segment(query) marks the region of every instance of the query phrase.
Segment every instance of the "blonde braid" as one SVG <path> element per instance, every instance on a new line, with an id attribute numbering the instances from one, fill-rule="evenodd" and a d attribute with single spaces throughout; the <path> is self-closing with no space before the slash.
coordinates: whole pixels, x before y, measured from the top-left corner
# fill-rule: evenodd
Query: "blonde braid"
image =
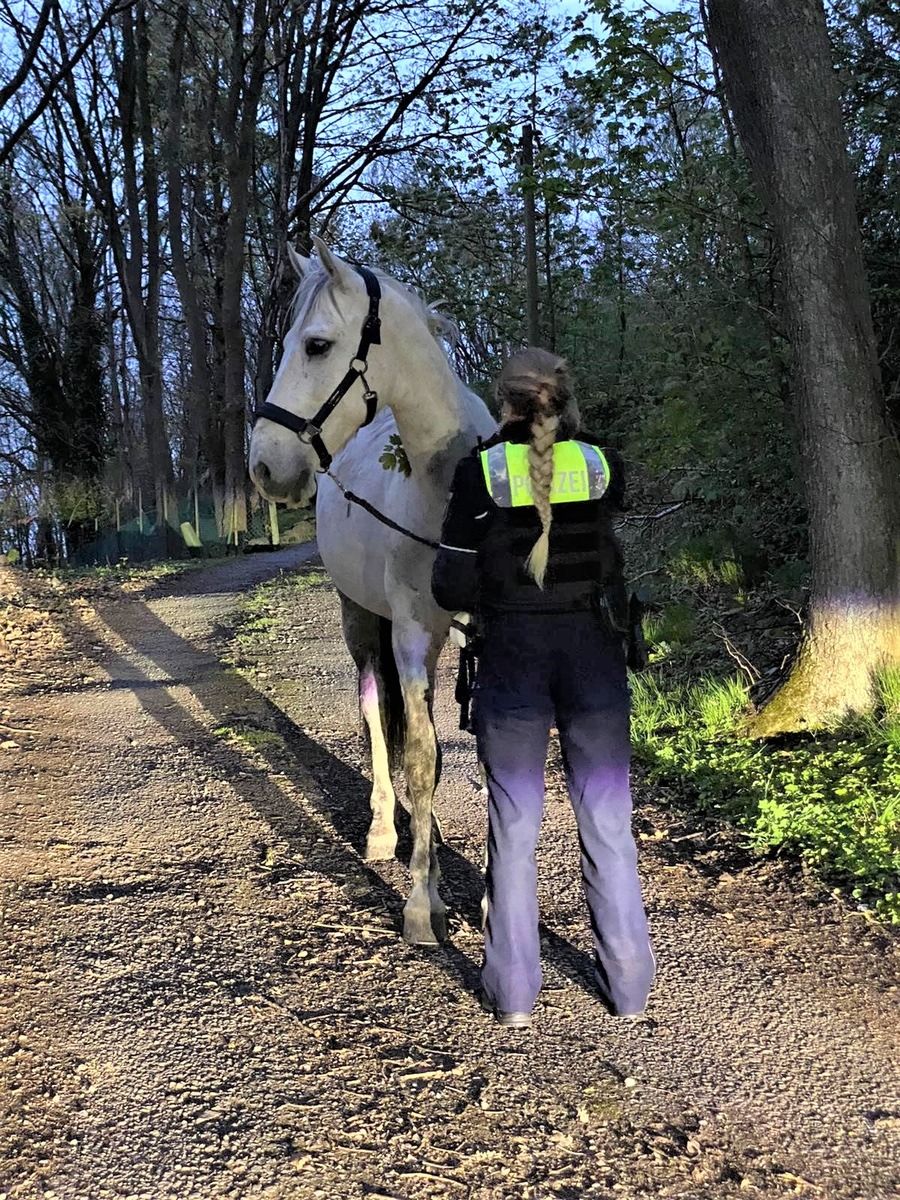
<path id="1" fill-rule="evenodd" d="M 496 391 L 501 407 L 501 420 L 527 420 L 529 425 L 528 462 L 533 502 L 540 518 L 542 530 L 526 561 L 526 568 L 539 587 L 543 587 L 549 554 L 549 535 L 553 517 L 550 499 L 554 471 L 553 447 L 558 437 L 569 438 L 577 430 L 580 420 L 567 362 L 557 355 L 535 347 L 528 347 L 512 355 L 501 372 Z"/>
<path id="2" fill-rule="evenodd" d="M 549 556 L 549 536 L 552 519 L 552 508 L 549 498 L 552 486 L 554 470 L 553 450 L 560 418 L 555 414 L 543 409 L 532 419 L 528 449 L 528 461 L 533 501 L 541 521 L 542 530 L 526 561 L 526 568 L 542 589 Z"/>

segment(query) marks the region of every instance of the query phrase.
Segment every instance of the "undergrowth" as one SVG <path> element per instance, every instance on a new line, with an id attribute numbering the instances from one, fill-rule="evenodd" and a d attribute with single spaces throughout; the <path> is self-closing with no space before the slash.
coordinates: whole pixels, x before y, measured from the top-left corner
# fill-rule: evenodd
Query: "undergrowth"
<path id="1" fill-rule="evenodd" d="M 854 899 L 884 921 L 900 924 L 900 676 L 892 671 L 881 680 L 881 702 L 877 715 L 819 735 L 762 743 L 747 736 L 743 723 L 749 703 L 746 681 L 737 675 L 724 678 L 707 675 L 688 683 L 669 680 L 654 670 L 632 678 L 633 738 L 636 758 L 645 766 L 649 779 L 677 785 L 686 802 L 703 813 L 728 821 L 744 831 L 753 849 L 779 849 L 800 856 L 827 886 Z"/>
<path id="2" fill-rule="evenodd" d="M 165 580 L 190 572 L 200 570 L 209 565 L 209 560 L 194 559 L 160 560 L 133 562 L 123 559 L 116 564 L 51 568 L 36 568 L 27 574 L 35 578 L 44 578 L 85 594 L 112 588 L 128 593 L 140 593 Z"/>
<path id="3" fill-rule="evenodd" d="M 328 576 L 320 569 L 306 567 L 258 585 L 245 595 L 239 607 L 239 618 L 235 624 L 235 639 L 240 646 L 252 645 L 256 638 L 273 634 L 279 621 L 272 604 L 273 587 L 287 594 L 304 592 L 328 584 Z"/>

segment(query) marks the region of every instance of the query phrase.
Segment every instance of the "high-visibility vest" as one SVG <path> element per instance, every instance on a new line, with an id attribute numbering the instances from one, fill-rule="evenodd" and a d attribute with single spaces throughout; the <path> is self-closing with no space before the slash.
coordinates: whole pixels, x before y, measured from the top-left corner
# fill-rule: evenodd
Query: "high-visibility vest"
<path id="1" fill-rule="evenodd" d="M 553 445 L 553 480 L 549 498 L 551 504 L 601 499 L 610 484 L 610 468 L 600 447 L 569 439 Z M 528 463 L 528 444 L 501 442 L 479 453 L 488 491 L 494 502 L 504 508 L 534 505 Z"/>

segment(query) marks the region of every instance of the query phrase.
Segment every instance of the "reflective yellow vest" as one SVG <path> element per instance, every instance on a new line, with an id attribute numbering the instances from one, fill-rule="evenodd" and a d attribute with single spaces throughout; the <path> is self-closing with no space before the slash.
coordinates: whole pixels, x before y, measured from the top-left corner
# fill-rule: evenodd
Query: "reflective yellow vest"
<path id="1" fill-rule="evenodd" d="M 549 499 L 552 504 L 600 499 L 608 488 L 610 480 L 610 469 L 602 450 L 597 446 L 573 440 L 556 443 L 553 448 L 554 475 Z M 481 452 L 480 457 L 488 492 L 499 507 L 516 507 L 533 505 L 528 462 L 528 444 L 502 442 Z"/>

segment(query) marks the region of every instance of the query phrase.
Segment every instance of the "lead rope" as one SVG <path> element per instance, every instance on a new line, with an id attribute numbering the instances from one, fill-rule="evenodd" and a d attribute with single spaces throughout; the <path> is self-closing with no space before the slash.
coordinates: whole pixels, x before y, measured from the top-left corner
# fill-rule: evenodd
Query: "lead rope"
<path id="1" fill-rule="evenodd" d="M 419 543 L 438 550 L 439 543 L 416 534 L 397 523 L 379 511 L 369 502 L 345 487 L 329 468 L 323 472 L 331 479 L 348 502 L 353 503 L 361 507 L 377 520 L 386 526 Z"/>

